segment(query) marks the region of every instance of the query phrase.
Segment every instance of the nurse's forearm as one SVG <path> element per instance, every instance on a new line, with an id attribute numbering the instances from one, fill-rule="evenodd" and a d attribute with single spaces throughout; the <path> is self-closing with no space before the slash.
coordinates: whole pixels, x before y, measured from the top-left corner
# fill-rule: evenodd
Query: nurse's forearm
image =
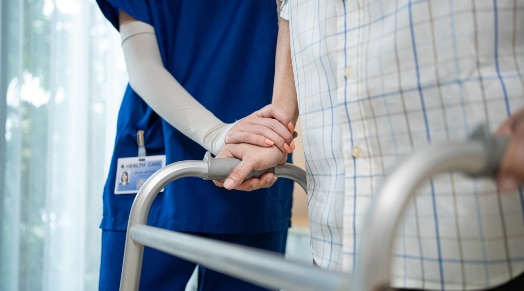
<path id="1" fill-rule="evenodd" d="M 224 123 L 192 97 L 172 75 L 164 68 L 159 50 L 155 33 L 153 27 L 145 23 L 137 21 L 121 22 L 120 29 L 123 49 L 131 87 L 157 114 L 174 127 L 209 151 L 217 154 L 224 145 L 225 136 L 234 124 L 228 124 Z"/>

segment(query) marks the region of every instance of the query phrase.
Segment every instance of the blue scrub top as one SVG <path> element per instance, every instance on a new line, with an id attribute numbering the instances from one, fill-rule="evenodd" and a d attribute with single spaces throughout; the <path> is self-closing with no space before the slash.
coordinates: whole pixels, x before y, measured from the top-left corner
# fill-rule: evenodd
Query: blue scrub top
<path id="1" fill-rule="evenodd" d="M 97 0 L 99 7 L 108 20 L 118 29 L 118 9 L 125 11 L 136 19 L 151 24 L 155 29 L 165 67 L 185 88 L 188 92 L 223 121 L 229 123 L 244 117 L 271 102 L 274 72 L 274 59 L 278 26 L 275 0 L 234 0 L 220 1 L 198 0 L 160 0 L 154 1 L 120 0 Z M 178 231 L 189 231 L 215 233 L 239 233 L 280 231 L 290 227 L 293 181 L 280 178 L 272 188 L 252 192 L 228 191 L 200 178 L 183 178 L 167 185 L 154 202 L 149 215 L 149 224 Z M 128 86 L 119 111 L 115 144 L 111 165 L 104 190 L 102 229 L 111 230 L 125 230 L 135 194 L 114 195 L 117 158 L 137 156 L 137 130 L 145 130 L 145 144 L 148 155 L 166 155 L 166 164 L 186 160 L 202 160 L 205 153 L 204 149 L 164 121 Z"/>

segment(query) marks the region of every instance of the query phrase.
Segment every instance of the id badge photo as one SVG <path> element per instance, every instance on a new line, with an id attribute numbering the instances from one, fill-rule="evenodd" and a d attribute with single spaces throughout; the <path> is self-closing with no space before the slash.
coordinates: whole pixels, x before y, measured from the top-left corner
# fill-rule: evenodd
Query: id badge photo
<path id="1" fill-rule="evenodd" d="M 165 155 L 160 155 L 156 156 L 118 158 L 117 168 L 117 172 L 115 180 L 115 194 L 136 194 L 148 178 L 166 165 L 166 160 Z"/>

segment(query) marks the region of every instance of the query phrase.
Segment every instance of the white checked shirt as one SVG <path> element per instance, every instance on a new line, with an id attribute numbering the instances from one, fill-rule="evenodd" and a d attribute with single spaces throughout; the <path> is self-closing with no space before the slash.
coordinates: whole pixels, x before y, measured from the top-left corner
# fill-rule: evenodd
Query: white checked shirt
<path id="1" fill-rule="evenodd" d="M 292 58 L 297 89 L 308 180 L 308 200 L 312 250 L 316 263 L 322 267 L 334 270 L 352 270 L 361 232 L 360 227 L 368 207 L 383 179 L 402 158 L 417 149 L 428 145 L 465 140 L 478 124 L 485 123 L 493 131 L 513 112 L 524 106 L 524 15 L 524 0 L 507 1 L 479 0 L 474 1 L 340 0 L 290 0 L 281 13 L 290 20 Z M 475 289 L 498 285 L 524 272 L 524 196 L 521 192 L 500 196 L 492 181 L 480 180 L 474 181 L 457 173 L 437 176 L 424 186 L 410 205 L 399 231 L 392 270 L 393 284 L 397 287 L 448 290 Z"/>

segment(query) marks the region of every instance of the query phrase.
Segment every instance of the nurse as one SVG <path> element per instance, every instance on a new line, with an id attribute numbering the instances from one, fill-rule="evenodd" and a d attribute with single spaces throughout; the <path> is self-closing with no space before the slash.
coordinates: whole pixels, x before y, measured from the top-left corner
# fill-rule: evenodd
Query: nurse
<path id="1" fill-rule="evenodd" d="M 119 172 L 125 167 L 149 160 L 144 169 L 134 168 L 133 179 L 143 179 L 155 170 L 146 166 L 162 161 L 164 165 L 183 160 L 201 160 L 207 150 L 216 155 L 226 143 L 234 143 L 247 137 L 251 144 L 277 149 L 288 154 L 293 150 L 293 128 L 284 126 L 292 121 L 278 117 L 286 115 L 267 107 L 252 114 L 250 113 L 271 103 L 272 96 L 279 93 L 278 85 L 274 89 L 276 39 L 278 31 L 277 7 L 274 1 L 260 0 L 209 1 L 199 0 L 165 0 L 153 1 L 97 0 L 102 13 L 120 33 L 129 79 L 118 116 L 117 131 L 112 159 L 103 194 L 102 249 L 99 290 L 118 290 L 120 278 L 128 216 L 136 192 L 118 191 Z M 293 182 L 285 179 L 276 180 L 274 174 L 266 174 L 261 180 L 253 179 L 253 188 L 274 184 L 271 188 L 248 192 L 227 191 L 199 178 L 184 178 L 168 184 L 152 205 L 148 224 L 163 228 L 259 248 L 284 254 L 291 213 Z M 196 265 L 152 249 L 145 248 L 140 290 L 183 290 Z M 261 290 L 261 288 L 199 266 L 199 290 Z M 139 154 L 139 143 L 145 147 L 146 154 Z M 138 143 L 136 134 L 143 131 Z M 278 116 L 272 120 L 263 117 Z"/>

